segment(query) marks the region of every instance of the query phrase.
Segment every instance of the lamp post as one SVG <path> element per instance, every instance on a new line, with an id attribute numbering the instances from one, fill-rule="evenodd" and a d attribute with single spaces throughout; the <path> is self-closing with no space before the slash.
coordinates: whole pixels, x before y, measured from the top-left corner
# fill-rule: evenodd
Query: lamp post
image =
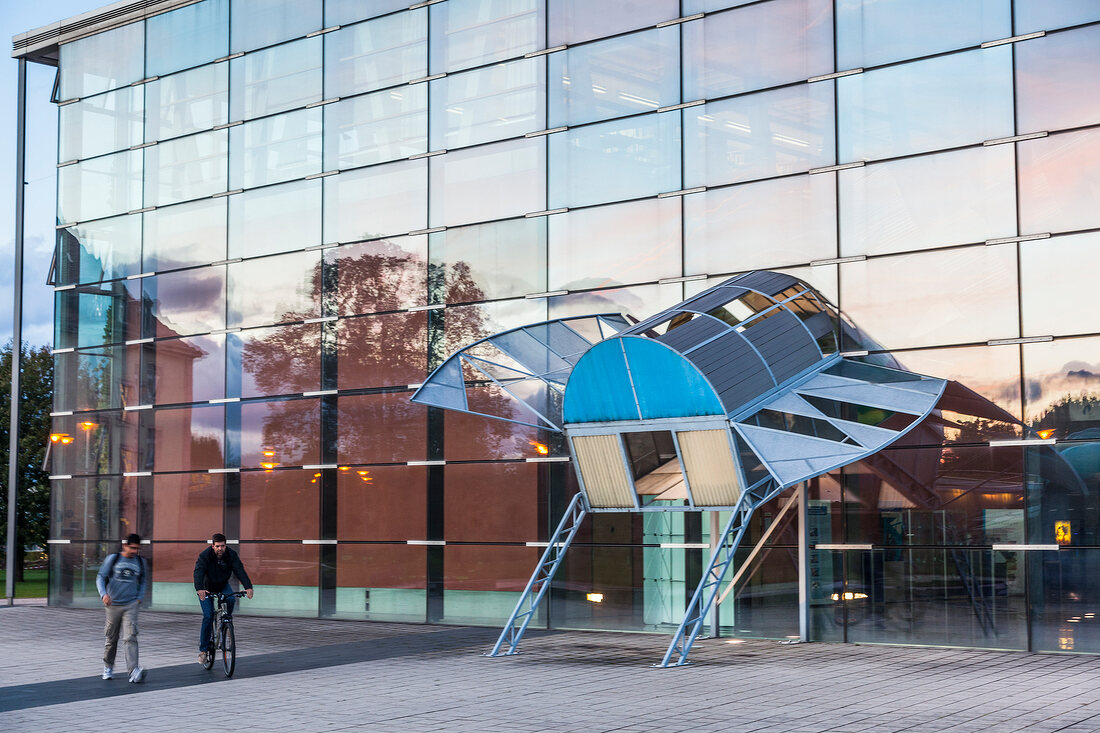
<path id="1" fill-rule="evenodd" d="M 14 605 L 16 536 L 18 464 L 18 438 L 20 394 L 22 297 L 22 264 L 24 225 L 23 221 L 24 205 L 26 74 L 26 59 L 20 57 L 18 73 L 16 154 L 15 177 L 15 226 L 13 282 L 14 303 L 13 308 L 13 330 L 11 376 L 7 524 L 5 597 L 9 606 Z"/>

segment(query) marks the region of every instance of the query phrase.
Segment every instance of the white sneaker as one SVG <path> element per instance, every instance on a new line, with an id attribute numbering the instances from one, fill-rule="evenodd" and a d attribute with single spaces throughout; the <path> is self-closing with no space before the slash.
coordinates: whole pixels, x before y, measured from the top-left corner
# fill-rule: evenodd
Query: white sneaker
<path id="1" fill-rule="evenodd" d="M 139 666 L 134 669 L 131 673 L 129 677 L 129 683 L 141 683 L 145 677 L 146 673 L 145 669 Z"/>
<path id="2" fill-rule="evenodd" d="M 104 665 L 103 669 L 102 678 L 104 680 L 110 680 L 114 678 L 113 671 L 111 666 Z"/>

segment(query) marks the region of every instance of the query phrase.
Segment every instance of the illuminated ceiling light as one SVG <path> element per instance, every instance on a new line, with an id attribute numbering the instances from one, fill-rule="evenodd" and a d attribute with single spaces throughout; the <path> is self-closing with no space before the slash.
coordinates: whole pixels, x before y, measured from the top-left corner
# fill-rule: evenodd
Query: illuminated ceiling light
<path id="1" fill-rule="evenodd" d="M 730 644 L 741 644 L 745 643 L 745 641 L 740 639 L 730 639 L 725 642 L 725 643 Z"/>
<path id="2" fill-rule="evenodd" d="M 350 470 L 350 467 L 348 466 L 340 466 L 339 469 L 341 471 L 345 471 L 345 472 Z"/>
<path id="3" fill-rule="evenodd" d="M 262 455 L 269 458 L 274 457 L 277 453 L 272 449 L 268 449 L 266 448 L 262 450 Z"/>
<path id="4" fill-rule="evenodd" d="M 323 475 L 319 472 L 314 474 L 314 478 L 318 478 L 322 476 Z"/>
<path id="5" fill-rule="evenodd" d="M 357 474 L 361 476 L 369 474 L 369 470 L 359 470 L 358 469 Z"/>
<path id="6" fill-rule="evenodd" d="M 604 599 L 604 594 L 600 593 L 588 593 L 586 596 L 586 600 L 593 603 L 602 603 Z"/>
<path id="7" fill-rule="evenodd" d="M 866 599 L 868 594 L 857 592 L 845 592 L 843 595 L 843 600 L 848 601 L 862 599 Z M 837 601 L 841 600 L 841 595 L 836 593 L 835 593 L 830 596 L 833 601 Z"/>
<path id="8" fill-rule="evenodd" d="M 280 464 L 276 462 L 260 462 L 260 466 L 266 470 L 269 471 L 278 466 Z"/>
<path id="9" fill-rule="evenodd" d="M 88 431 L 94 428 L 98 427 L 98 424 L 90 421 L 84 421 L 77 424 L 83 431 Z"/>

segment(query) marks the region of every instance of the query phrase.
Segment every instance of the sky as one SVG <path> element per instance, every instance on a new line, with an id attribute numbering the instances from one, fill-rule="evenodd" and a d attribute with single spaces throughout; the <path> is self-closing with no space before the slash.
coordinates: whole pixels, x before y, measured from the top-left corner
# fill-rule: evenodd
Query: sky
<path id="1" fill-rule="evenodd" d="M 52 345 L 53 289 L 45 284 L 54 241 L 56 172 L 57 107 L 49 101 L 56 70 L 52 67 L 27 63 L 27 133 L 24 232 L 24 268 L 23 341 L 35 346 Z M 30 4 L 22 0 L 0 0 L 0 37 L 4 49 L 0 61 L 0 137 L 0 344 L 11 340 L 13 331 L 13 287 L 15 220 L 15 174 L 18 78 L 18 62 L 10 57 L 12 36 L 110 4 L 108 0 L 56 0 Z"/>

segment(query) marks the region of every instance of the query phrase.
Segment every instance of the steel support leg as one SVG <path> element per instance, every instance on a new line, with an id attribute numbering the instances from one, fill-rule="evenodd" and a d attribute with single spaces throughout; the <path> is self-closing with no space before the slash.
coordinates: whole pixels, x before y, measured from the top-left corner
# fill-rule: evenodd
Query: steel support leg
<path id="1" fill-rule="evenodd" d="M 485 655 L 491 657 L 512 655 L 517 653 L 516 649 L 537 609 L 548 590 L 552 580 L 587 511 L 582 495 L 578 494 L 574 496 L 540 560 L 513 612 L 491 652 Z M 501 651 L 506 644 L 507 650 Z"/>
<path id="2" fill-rule="evenodd" d="M 772 487 L 764 487 L 755 491 L 746 492 L 733 512 L 710 559 L 709 563 L 686 610 L 682 621 L 661 663 L 655 666 L 664 667 L 685 665 L 691 647 L 703 628 L 707 614 L 714 602 L 723 579 L 735 559 L 735 554 L 743 538 L 752 515 L 757 508 L 778 494 L 779 490 Z"/>

